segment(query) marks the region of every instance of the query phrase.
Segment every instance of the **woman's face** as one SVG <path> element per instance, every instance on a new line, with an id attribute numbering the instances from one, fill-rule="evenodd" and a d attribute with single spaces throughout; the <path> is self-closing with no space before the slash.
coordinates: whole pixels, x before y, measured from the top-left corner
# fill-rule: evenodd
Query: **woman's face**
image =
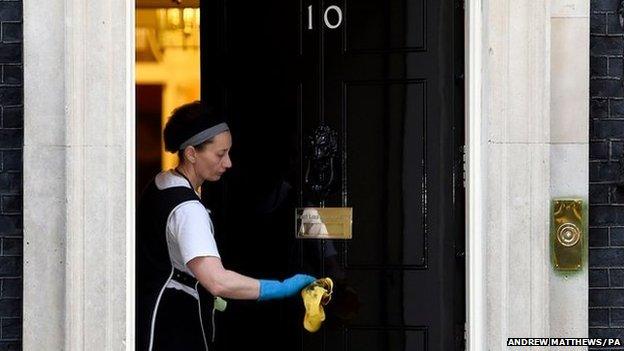
<path id="1" fill-rule="evenodd" d="M 210 181 L 218 181 L 224 172 L 232 166 L 232 163 L 229 156 L 229 152 L 232 143 L 230 132 L 226 131 L 215 136 L 212 143 L 205 145 L 202 150 L 195 150 L 195 161 L 193 165 L 196 173 L 204 179 Z"/>

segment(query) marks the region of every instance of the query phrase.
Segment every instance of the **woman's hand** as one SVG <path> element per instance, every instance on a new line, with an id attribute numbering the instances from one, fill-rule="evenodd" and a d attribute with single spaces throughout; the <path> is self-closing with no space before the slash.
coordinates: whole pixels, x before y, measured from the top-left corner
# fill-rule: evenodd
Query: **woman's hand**
<path id="1" fill-rule="evenodd" d="M 298 293 L 302 289 L 316 280 L 314 277 L 303 274 L 297 274 L 281 282 L 276 280 L 260 280 L 260 291 L 258 300 L 261 301 L 284 298 L 292 296 Z"/>

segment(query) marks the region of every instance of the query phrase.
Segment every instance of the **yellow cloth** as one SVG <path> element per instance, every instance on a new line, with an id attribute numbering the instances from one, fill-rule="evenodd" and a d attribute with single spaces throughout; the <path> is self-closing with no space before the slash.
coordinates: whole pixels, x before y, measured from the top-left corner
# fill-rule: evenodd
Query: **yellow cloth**
<path id="1" fill-rule="evenodd" d="M 303 322 L 304 328 L 310 332 L 316 332 L 320 327 L 325 318 L 325 314 L 323 306 L 327 305 L 329 303 L 333 289 L 333 281 L 329 278 L 318 279 L 306 287 L 301 292 L 301 294 L 306 311 Z"/>

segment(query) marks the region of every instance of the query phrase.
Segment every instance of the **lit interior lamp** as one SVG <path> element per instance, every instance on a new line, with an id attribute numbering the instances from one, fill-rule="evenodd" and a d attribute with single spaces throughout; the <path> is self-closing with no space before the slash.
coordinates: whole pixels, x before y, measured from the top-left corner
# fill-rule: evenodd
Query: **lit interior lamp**
<path id="1" fill-rule="evenodd" d="M 160 42 L 163 47 L 178 47 L 185 48 L 198 46 L 200 13 L 198 8 L 165 8 L 157 10 L 157 20 Z M 189 41 L 193 42 L 189 46 Z"/>

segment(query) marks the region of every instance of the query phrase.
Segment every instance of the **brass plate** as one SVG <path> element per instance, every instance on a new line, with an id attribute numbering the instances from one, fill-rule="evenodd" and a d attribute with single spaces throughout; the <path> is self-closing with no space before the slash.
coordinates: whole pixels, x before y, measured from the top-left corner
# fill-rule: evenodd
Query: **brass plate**
<path id="1" fill-rule="evenodd" d="M 306 208 L 296 208 L 296 238 L 303 239 L 352 239 L 352 207 L 306 207 Z"/>
<path id="2" fill-rule="evenodd" d="M 583 258 L 584 236 L 586 235 L 583 224 L 583 209 L 582 200 L 578 199 L 553 199 L 553 225 L 551 229 L 551 243 L 553 263 L 557 270 L 572 271 L 581 269 Z"/>

